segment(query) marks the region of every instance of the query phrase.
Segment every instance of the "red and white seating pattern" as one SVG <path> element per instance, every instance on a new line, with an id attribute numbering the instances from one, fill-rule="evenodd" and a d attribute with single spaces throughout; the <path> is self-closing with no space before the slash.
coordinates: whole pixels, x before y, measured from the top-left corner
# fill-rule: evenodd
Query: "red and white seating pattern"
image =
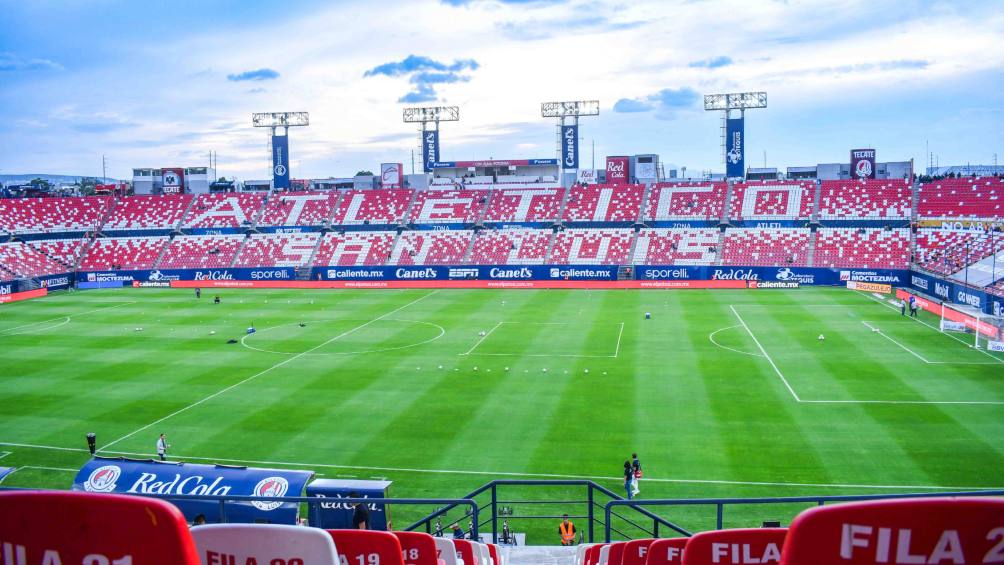
<path id="1" fill-rule="evenodd" d="M 458 264 L 462 262 L 473 235 L 472 230 L 450 230 L 448 231 L 412 231 L 402 233 L 391 253 L 389 264 L 400 265 L 417 265 Z"/>
<path id="2" fill-rule="evenodd" d="M 493 265 L 514 264 L 518 265 L 541 264 L 545 261 L 552 232 L 548 229 L 513 229 L 509 230 L 483 230 L 475 235 L 470 262 L 479 265 Z"/>
<path id="3" fill-rule="evenodd" d="M 490 190 L 476 189 L 466 190 L 425 190 L 419 191 L 412 206 L 409 219 L 410 223 L 434 224 L 461 223 L 472 223 L 478 220 L 481 213 L 487 205 L 490 194 Z"/>
<path id="4" fill-rule="evenodd" d="M 223 268 L 229 267 L 245 238 L 241 233 L 234 235 L 178 236 L 173 239 L 157 267 L 162 269 Z"/>
<path id="5" fill-rule="evenodd" d="M 134 237 L 108 238 L 96 238 L 88 248 L 86 256 L 80 261 L 79 270 L 83 271 L 98 270 L 129 270 L 152 269 L 164 246 L 168 241 L 168 236 L 138 236 Z"/>
<path id="6" fill-rule="evenodd" d="M 262 207 L 265 198 L 264 194 L 248 193 L 234 193 L 201 194 L 197 196 L 184 223 L 184 227 L 191 228 L 238 228 L 248 226 L 254 221 L 257 213 Z"/>
<path id="7" fill-rule="evenodd" d="M 968 265 L 977 262 L 993 253 L 1004 249 L 1004 234 L 997 233 L 992 237 L 986 233 L 968 230 L 928 229 L 921 228 L 916 233 L 915 261 L 923 268 L 943 274 L 951 274 L 959 271 Z"/>
<path id="8" fill-rule="evenodd" d="M 682 219 L 691 220 L 718 220 L 722 217 L 727 193 L 727 184 L 722 182 L 697 184 L 687 183 L 674 183 L 658 184 L 651 189 L 645 210 L 644 218 L 649 221 L 672 220 Z"/>
<path id="9" fill-rule="evenodd" d="M 344 192 L 339 203 L 331 225 L 384 224 L 398 224 L 402 223 L 408 211 L 408 206 L 414 193 L 411 189 L 382 189 L 378 190 L 349 190 Z"/>
<path id="10" fill-rule="evenodd" d="M 730 217 L 737 220 L 746 219 L 760 220 L 779 219 L 808 219 L 812 213 L 815 183 L 811 181 L 765 181 L 759 182 L 753 181 L 744 183 L 737 183 L 733 186 L 730 208 Z"/>
<path id="11" fill-rule="evenodd" d="M 184 215 L 194 196 L 189 194 L 167 194 L 165 195 L 145 195 L 124 197 L 118 200 L 103 227 L 104 230 L 135 230 L 158 229 L 173 229 L 178 227 Z"/>
<path id="12" fill-rule="evenodd" d="M 201 558 L 205 564 L 229 564 L 238 565 L 259 564 L 263 565 L 280 564 L 284 565 L 315 564 L 333 565 L 339 563 L 338 553 L 331 535 L 326 530 L 289 525 L 263 524 L 210 524 L 192 528 L 191 535 Z"/>
<path id="13" fill-rule="evenodd" d="M 803 266 L 807 265 L 810 230 L 806 228 L 741 228 L 727 230 L 720 253 L 722 264 L 727 265 L 762 266 Z"/>
<path id="14" fill-rule="evenodd" d="M 48 197 L 44 198 L 12 199 L 0 199 L 0 232 L 23 233 L 49 233 L 91 231 L 98 227 L 112 201 L 110 197 Z"/>
<path id="15" fill-rule="evenodd" d="M 862 180 L 822 181 L 820 197 L 819 218 L 823 220 L 832 219 L 909 219 L 911 215 L 913 186 L 902 180 L 861 179 Z"/>
<path id="16" fill-rule="evenodd" d="M 19 242 L 12 243 L 0 243 L 0 265 L 6 271 L 17 277 L 35 277 L 52 274 L 65 273 L 71 270 L 67 266 L 55 261 L 30 245 Z"/>
<path id="17" fill-rule="evenodd" d="M 640 211 L 645 189 L 643 185 L 591 185 L 573 187 L 567 199 L 566 206 L 563 216 L 564 221 L 579 221 L 602 222 L 610 221 L 629 222 L 637 222 L 640 216 Z"/>
<path id="18" fill-rule="evenodd" d="M 643 229 L 638 232 L 633 261 L 634 265 L 712 265 L 716 259 L 719 231 L 711 228 L 660 229 Z"/>
<path id="19" fill-rule="evenodd" d="M 944 179 L 923 184 L 919 188 L 918 217 L 937 218 L 997 218 L 1004 217 L 1004 178 L 987 177 L 983 178 L 956 178 Z"/>
<path id="20" fill-rule="evenodd" d="M 253 234 L 248 237 L 234 264 L 235 267 L 298 267 L 304 265 L 310 258 L 321 234 L 315 232 L 300 234 Z"/>
<path id="21" fill-rule="evenodd" d="M 275 193 L 269 198 L 257 223 L 260 226 L 324 226 L 333 214 L 339 195 L 337 191 L 313 192 L 293 192 Z"/>
<path id="22" fill-rule="evenodd" d="M 78 259 L 83 247 L 84 239 L 78 238 L 74 239 L 34 240 L 27 242 L 40 252 L 59 262 L 64 264 L 68 267 L 72 267 Z"/>
<path id="23" fill-rule="evenodd" d="M 900 228 L 888 230 L 871 228 L 820 228 L 817 233 L 817 238 L 814 257 L 814 265 L 818 267 L 841 268 L 849 267 L 874 269 L 878 268 L 897 269 L 908 269 L 910 259 L 909 240 L 909 228 Z"/>
<path id="24" fill-rule="evenodd" d="M 560 212 L 560 207 L 564 194 L 564 188 L 543 188 L 497 189 L 493 191 L 489 205 L 484 217 L 484 222 L 552 222 L 557 220 Z"/>
<path id="25" fill-rule="evenodd" d="M 618 229 L 567 229 L 557 233 L 554 242 L 548 262 L 552 264 L 617 264 L 621 265 L 628 264 L 634 233 L 633 229 L 627 228 Z"/>
<path id="26" fill-rule="evenodd" d="M 390 256 L 396 233 L 385 231 L 362 231 L 364 232 L 328 233 L 324 235 L 314 260 L 314 266 L 373 266 L 384 265 Z"/>

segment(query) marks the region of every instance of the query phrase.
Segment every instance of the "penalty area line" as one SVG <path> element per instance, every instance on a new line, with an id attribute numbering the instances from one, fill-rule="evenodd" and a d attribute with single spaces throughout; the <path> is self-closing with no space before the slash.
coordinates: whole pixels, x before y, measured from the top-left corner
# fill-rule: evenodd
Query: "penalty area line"
<path id="1" fill-rule="evenodd" d="M 543 473 L 410 468 L 344 465 L 301 462 L 293 462 L 174 455 L 170 458 L 175 461 L 185 460 L 284 466 L 387 472 L 441 474 L 481 476 L 523 477 L 549 479 L 598 480 L 616 482 L 623 481 L 622 477 Z M 916 485 L 886 485 L 864 484 L 778 482 L 702 479 L 680 479 L 651 477 L 644 480 L 655 483 L 704 484 L 780 487 L 849 488 L 885 490 L 901 490 L 905 489 L 967 491 L 1000 490 L 1003 487 L 992 487 Z M 0 446 L 6 446 L 87 453 L 87 449 L 4 442 L 0 442 Z M 106 451 L 110 454 L 153 459 L 155 454 L 117 451 Z"/>
<path id="2" fill-rule="evenodd" d="M 769 356 L 764 348 L 743 319 L 739 314 L 733 305 L 729 305 L 730 309 L 758 347 L 760 351 L 770 364 L 789 392 L 797 402 L 801 402 L 801 400 L 775 363 L 773 359 Z"/>
<path id="3" fill-rule="evenodd" d="M 380 316 L 335 336 L 314 347 L 305 350 L 273 365 L 253 375 L 235 383 L 150 423 L 110 442 L 97 451 L 104 451 L 108 448 L 138 433 L 146 430 L 177 415 L 223 394 L 272 371 L 313 352 L 341 338 L 351 334 L 419 302 L 438 292 L 438 290 L 434 290 L 418 298 Z"/>
<path id="4" fill-rule="evenodd" d="M 458 355 L 464 356 L 469 355 L 484 341 L 496 330 L 505 322 L 500 321 L 493 327 L 472 346 L 467 352 Z"/>

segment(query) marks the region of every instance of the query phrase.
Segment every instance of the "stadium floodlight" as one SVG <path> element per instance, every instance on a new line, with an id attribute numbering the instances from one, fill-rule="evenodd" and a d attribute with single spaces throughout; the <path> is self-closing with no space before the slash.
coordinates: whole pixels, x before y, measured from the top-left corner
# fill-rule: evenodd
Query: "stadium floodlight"
<path id="1" fill-rule="evenodd" d="M 269 147 L 269 167 L 272 172 L 273 180 L 272 189 L 290 189 L 290 165 L 288 147 L 288 132 L 290 127 L 300 127 L 309 125 L 309 112 L 264 112 L 252 114 L 252 127 L 270 128 Z M 277 135 L 277 128 L 283 128 L 283 134 Z"/>
<path id="2" fill-rule="evenodd" d="M 403 121 L 406 123 L 420 123 L 424 124 L 432 122 L 449 121 L 459 121 L 459 106 L 438 106 L 436 107 L 414 107 L 404 108 L 403 113 Z"/>
<path id="3" fill-rule="evenodd" d="M 263 113 L 252 113 L 252 120 L 253 127 L 268 127 L 272 128 L 281 127 L 309 126 L 309 116 L 308 112 L 265 112 Z"/>
<path id="4" fill-rule="evenodd" d="M 706 111 L 741 110 L 767 107 L 767 96 L 766 92 L 743 92 L 745 93 L 713 94 L 704 96 L 704 107 Z"/>
<path id="5" fill-rule="evenodd" d="M 546 118 L 550 117 L 557 118 L 600 115 L 599 100 L 589 100 L 587 101 L 578 101 L 546 102 L 541 104 L 541 115 Z"/>

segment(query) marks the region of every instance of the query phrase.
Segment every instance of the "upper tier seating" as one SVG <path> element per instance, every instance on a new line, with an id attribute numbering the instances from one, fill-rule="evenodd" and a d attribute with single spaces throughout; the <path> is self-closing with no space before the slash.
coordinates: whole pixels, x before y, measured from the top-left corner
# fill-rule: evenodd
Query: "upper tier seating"
<path id="1" fill-rule="evenodd" d="M 69 268 L 74 266 L 82 250 L 85 240 L 80 238 L 73 239 L 35 240 L 27 242 L 41 253 L 65 265 Z"/>
<path id="2" fill-rule="evenodd" d="M 197 196 L 184 222 L 184 228 L 232 228 L 249 227 L 254 220 L 257 213 L 262 207 L 265 198 L 265 194 L 243 193 L 234 193 L 201 194 Z"/>
<path id="3" fill-rule="evenodd" d="M 419 224 L 431 223 L 436 224 L 465 223 L 472 223 L 478 220 L 482 211 L 487 206 L 490 191 L 481 189 L 451 190 L 430 190 L 419 191 L 410 212 L 409 222 Z"/>
<path id="4" fill-rule="evenodd" d="M 840 181 L 822 180 L 820 197 L 819 218 L 823 220 L 834 219 L 909 219 L 911 215 L 913 185 L 901 180 L 862 179 Z"/>
<path id="5" fill-rule="evenodd" d="M 40 564 L 144 564 L 200 565 L 200 561 L 185 520 L 180 511 L 168 502 L 146 497 L 98 493 L 57 491 L 0 491 L 0 531 L 2 535 L 2 561 L 3 565 Z"/>
<path id="6" fill-rule="evenodd" d="M 0 279 L 6 279 L 12 275 L 16 277 L 36 277 L 53 274 L 65 273 L 71 270 L 68 266 L 54 260 L 30 245 L 22 242 L 15 242 L 11 243 L 0 243 L 0 265 L 6 273 L 0 275 Z"/>
<path id="7" fill-rule="evenodd" d="M 584 229 L 567 229 L 557 233 L 549 259 L 550 264 L 629 265 L 631 246 L 635 235 L 633 229 L 626 228 L 588 230 Z"/>
<path id="8" fill-rule="evenodd" d="M 814 266 L 831 268 L 902 269 L 908 268 L 910 260 L 909 241 L 909 228 L 900 228 L 887 230 L 881 229 L 846 228 L 820 228 L 817 233 L 814 261 Z"/>
<path id="9" fill-rule="evenodd" d="M 730 208 L 730 218 L 740 220 L 808 219 L 812 213 L 815 185 L 814 181 L 752 181 L 744 183 L 737 183 L 733 186 Z"/>
<path id="10" fill-rule="evenodd" d="M 943 179 L 920 185 L 919 189 L 918 210 L 918 217 L 937 218 L 997 218 L 1004 217 L 1004 178 L 987 177 L 983 178 L 968 177 Z"/>
<path id="11" fill-rule="evenodd" d="M 103 229 L 107 231 L 118 230 L 174 229 L 178 227 L 186 210 L 194 198 L 192 194 L 169 194 L 165 195 L 147 195 L 123 197 L 117 201 L 108 219 L 105 223 Z"/>
<path id="12" fill-rule="evenodd" d="M 377 190 L 347 190 L 342 196 L 332 221 L 332 225 L 347 224 L 399 224 L 403 222 L 414 191 L 409 189 L 381 189 Z"/>
<path id="13" fill-rule="evenodd" d="M 406 265 L 461 264 L 473 234 L 472 230 L 451 230 L 449 231 L 412 231 L 402 233 L 391 253 L 389 264 Z"/>
<path id="14" fill-rule="evenodd" d="M 727 184 L 723 182 L 705 183 L 660 183 L 652 188 L 646 205 L 644 217 L 646 221 L 685 220 L 720 220 L 722 216 L 727 192 Z"/>
<path id="15" fill-rule="evenodd" d="M 385 264 L 389 258 L 395 237 L 395 232 L 379 231 L 362 231 L 364 232 L 328 233 L 324 235 L 314 260 L 314 266 L 376 266 Z"/>
<path id="16" fill-rule="evenodd" d="M 564 195 L 564 188 L 535 188 L 497 189 L 493 191 L 489 205 L 484 217 L 484 222 L 553 222 L 557 220 L 559 215 L 561 202 Z"/>
<path id="17" fill-rule="evenodd" d="M 988 256 L 992 253 L 1004 250 L 1004 234 L 998 233 L 991 235 L 983 232 L 960 230 L 949 230 L 921 228 L 916 232 L 915 262 L 926 269 L 943 274 L 952 274 Z"/>
<path id="18" fill-rule="evenodd" d="M 640 229 L 634 253 L 633 264 L 638 265 L 712 265 L 715 261 L 719 235 L 719 230 L 712 228 L 699 228 L 665 229 Z"/>
<path id="19" fill-rule="evenodd" d="M 79 270 L 84 271 L 107 270 L 135 270 L 152 269 L 163 248 L 168 242 L 168 236 L 135 236 L 137 237 L 99 238 L 94 240 L 88 250 L 86 256 L 80 261 Z"/>
<path id="20" fill-rule="evenodd" d="M 726 233 L 720 255 L 723 265 L 774 266 L 803 266 L 807 264 L 810 231 L 805 228 L 742 228 L 738 229 L 729 229 Z"/>
<path id="21" fill-rule="evenodd" d="M 477 265 L 530 264 L 542 264 L 546 258 L 548 247 L 552 233 L 550 229 L 514 229 L 510 230 L 484 230 L 477 233 L 474 242 L 470 262 Z"/>
<path id="22" fill-rule="evenodd" d="M 245 235 L 186 236 L 177 236 L 172 240 L 157 267 L 163 269 L 225 268 L 230 266 L 238 250 L 245 239 Z"/>
<path id="23" fill-rule="evenodd" d="M 573 187 L 567 198 L 566 207 L 562 218 L 567 221 L 610 222 L 637 222 L 640 216 L 640 211 L 645 189 L 644 185 L 590 185 Z"/>
<path id="24" fill-rule="evenodd" d="M 324 226 L 332 215 L 339 196 L 338 191 L 328 191 L 320 192 L 291 192 L 275 193 L 270 197 L 260 218 L 256 225 L 263 226 Z"/>
<path id="25" fill-rule="evenodd" d="M 11 199 L 0 199 L 0 232 L 9 232 L 19 234 L 40 233 L 79 232 L 96 230 L 113 200 L 109 197 L 69 197 L 63 198 L 47 197 L 45 198 Z"/>
<path id="26" fill-rule="evenodd" d="M 304 265 L 309 259 L 321 234 L 315 232 L 299 234 L 251 234 L 234 263 L 234 267 L 298 267 Z"/>

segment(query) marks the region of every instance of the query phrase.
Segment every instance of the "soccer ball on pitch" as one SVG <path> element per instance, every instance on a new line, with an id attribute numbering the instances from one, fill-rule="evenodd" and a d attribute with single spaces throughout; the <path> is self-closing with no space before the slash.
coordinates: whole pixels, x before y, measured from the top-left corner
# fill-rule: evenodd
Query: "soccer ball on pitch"
<path id="1" fill-rule="evenodd" d="M 486 332 L 484 331 L 480 331 L 479 334 L 479 336 L 484 337 L 486 334 Z"/>
<path id="2" fill-rule="evenodd" d="M 821 334 L 818 336 L 818 340 L 820 341 L 823 341 L 825 338 L 823 334 Z"/>

